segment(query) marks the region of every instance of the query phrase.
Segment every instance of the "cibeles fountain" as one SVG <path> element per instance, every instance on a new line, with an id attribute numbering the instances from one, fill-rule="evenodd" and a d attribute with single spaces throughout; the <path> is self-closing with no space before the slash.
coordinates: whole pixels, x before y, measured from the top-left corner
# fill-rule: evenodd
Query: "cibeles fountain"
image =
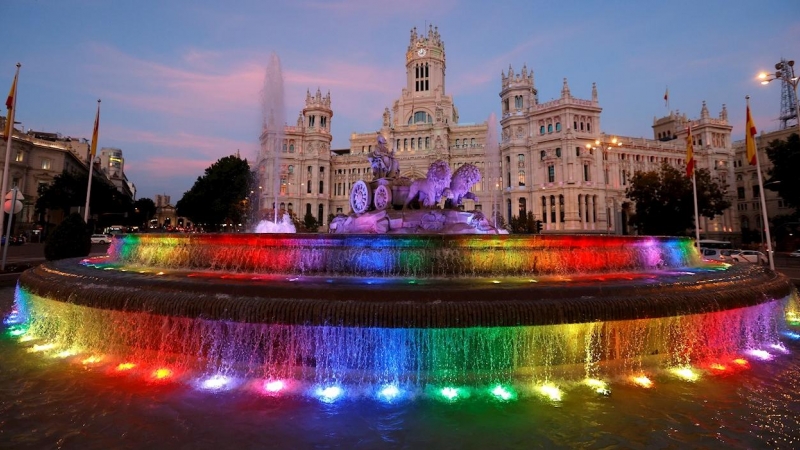
<path id="1" fill-rule="evenodd" d="M 479 200 L 470 189 L 481 180 L 481 173 L 478 167 L 472 164 L 463 164 L 453 172 L 446 161 L 437 160 L 430 164 L 426 177 L 413 180 L 400 176 L 400 163 L 395 157 L 395 152 L 387 148 L 386 139 L 378 132 L 375 150 L 367 154 L 372 170 L 372 181 L 358 180 L 352 185 L 349 201 L 352 211 L 349 215 L 340 214 L 334 217 L 329 226 L 330 233 L 406 234 L 437 233 L 449 235 L 458 234 L 507 234 L 506 230 L 499 229 L 480 211 L 463 211 L 463 199 Z M 411 204 L 419 204 L 417 209 L 410 209 Z"/>
<path id="2" fill-rule="evenodd" d="M 780 334 L 799 323 L 797 294 L 787 277 L 757 265 L 730 265 L 703 261 L 690 239 L 673 237 L 503 234 L 479 211 L 462 211 L 460 206 L 482 174 L 473 165 L 463 165 L 453 172 L 445 161 L 433 161 L 424 179 L 406 180 L 382 135 L 375 151 L 368 155 L 373 169 L 372 180 L 356 182 L 350 194 L 351 214 L 335 217 L 329 234 L 134 234 L 115 237 L 106 256 L 47 262 L 20 275 L 13 311 L 4 323 L 33 352 L 44 352 L 110 372 L 213 389 L 249 389 L 271 395 L 315 395 L 327 403 L 345 396 L 378 398 L 386 401 L 434 397 L 453 401 L 468 395 L 508 401 L 526 395 L 585 385 L 604 394 L 616 383 L 650 383 L 654 376 L 670 370 L 685 376 L 731 372 L 751 358 L 761 358 L 784 350 Z"/>

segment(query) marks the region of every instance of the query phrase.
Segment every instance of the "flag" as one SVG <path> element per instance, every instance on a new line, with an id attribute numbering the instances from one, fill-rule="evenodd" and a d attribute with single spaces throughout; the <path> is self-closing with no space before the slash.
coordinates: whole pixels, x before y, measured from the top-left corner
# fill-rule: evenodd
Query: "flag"
<path id="1" fill-rule="evenodd" d="M 686 150 L 686 169 L 687 175 L 690 179 L 693 175 L 695 162 L 693 155 L 693 140 L 691 130 L 691 126 L 687 127 Z"/>
<path id="2" fill-rule="evenodd" d="M 6 105 L 8 112 L 6 118 L 5 136 L 7 137 L 11 135 L 13 128 L 13 118 L 12 111 L 15 105 L 16 90 L 18 73 L 16 73 L 9 94 L 6 101 Z"/>
<path id="3" fill-rule="evenodd" d="M 746 114 L 746 157 L 751 165 L 756 165 L 756 153 L 755 136 L 757 131 L 751 116 L 750 109 L 748 103 Z"/>
<path id="4" fill-rule="evenodd" d="M 668 106 L 669 92 L 667 87 L 665 91 L 664 97 L 663 97 L 665 101 L 665 106 Z"/>
<path id="5" fill-rule="evenodd" d="M 89 164 L 92 164 L 96 154 L 97 143 L 98 139 L 99 120 L 100 106 L 100 102 L 98 99 L 98 104 L 95 122 L 94 121 L 94 126 L 93 133 L 90 150 L 90 159 Z"/>

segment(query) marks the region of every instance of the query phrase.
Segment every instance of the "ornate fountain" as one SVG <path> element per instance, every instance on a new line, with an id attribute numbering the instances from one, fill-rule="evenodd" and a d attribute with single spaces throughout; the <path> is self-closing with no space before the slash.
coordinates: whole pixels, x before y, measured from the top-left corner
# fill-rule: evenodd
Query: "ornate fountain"
<path id="1" fill-rule="evenodd" d="M 679 238 L 499 234 L 478 211 L 459 211 L 461 199 L 476 197 L 468 189 L 480 179 L 476 167 L 462 166 L 452 174 L 446 163 L 434 162 L 424 180 L 402 180 L 394 157 L 380 138 L 377 151 L 370 155 L 375 179 L 356 183 L 351 194 L 352 214 L 335 219 L 330 234 L 240 234 L 132 235 L 115 237 L 105 257 L 48 262 L 21 275 L 17 290 L 15 311 L 7 320 L 15 333 L 59 354 L 103 359 L 119 370 L 136 367 L 153 377 L 176 373 L 187 379 L 260 379 L 267 392 L 289 385 L 304 393 L 313 386 L 327 399 L 343 391 L 390 396 L 402 391 L 425 393 L 433 386 L 499 386 L 501 398 L 543 381 L 593 380 L 597 383 L 669 368 L 716 368 L 740 359 L 743 353 L 778 346 L 787 321 L 798 321 L 797 295 L 787 277 L 756 265 L 729 265 L 703 262 L 689 239 Z M 442 395 L 457 395 L 457 388 L 445 387 Z"/>

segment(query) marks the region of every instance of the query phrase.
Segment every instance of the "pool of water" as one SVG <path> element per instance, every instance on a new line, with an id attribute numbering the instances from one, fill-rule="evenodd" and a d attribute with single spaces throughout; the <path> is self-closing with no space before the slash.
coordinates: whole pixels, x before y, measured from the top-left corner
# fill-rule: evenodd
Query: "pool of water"
<path id="1" fill-rule="evenodd" d="M 489 448 L 799 448 L 800 440 L 800 340 L 785 338 L 787 352 L 770 361 L 751 360 L 748 368 L 725 376 L 705 374 L 691 383 L 665 373 L 655 376 L 653 388 L 645 389 L 624 380 L 610 380 L 611 395 L 603 396 L 581 386 L 564 387 L 561 401 L 530 395 L 508 403 L 477 396 L 448 402 L 429 397 L 385 403 L 366 397 L 327 403 L 305 395 L 275 396 L 259 395 L 244 387 L 222 392 L 200 390 L 187 383 L 147 382 L 134 375 L 110 375 L 108 370 L 28 351 L 31 346 L 5 334 L 0 337 L 0 448 L 146 448 L 151 449 L 288 448 L 336 448 L 357 449 L 392 448 L 482 449 Z M 0 315 L 5 316 L 12 308 L 13 288 L 0 289 Z"/>

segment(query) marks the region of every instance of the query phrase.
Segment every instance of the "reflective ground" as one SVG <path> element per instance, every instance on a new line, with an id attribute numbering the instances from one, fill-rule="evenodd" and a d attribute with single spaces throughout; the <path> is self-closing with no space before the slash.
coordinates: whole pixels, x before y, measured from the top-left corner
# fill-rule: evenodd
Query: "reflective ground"
<path id="1" fill-rule="evenodd" d="M 565 387 L 561 401 L 531 395 L 509 403 L 474 397 L 450 402 L 428 398 L 386 404 L 369 398 L 326 403 L 310 396 L 262 396 L 242 387 L 224 392 L 203 391 L 182 383 L 148 383 L 133 375 L 108 376 L 108 372 L 72 361 L 27 352 L 30 346 L 4 334 L 0 339 L 0 448 L 144 448 L 151 449 L 342 448 L 349 449 L 402 448 L 471 449 L 510 448 L 799 448 L 800 440 L 800 341 L 788 336 L 784 342 L 789 352 L 769 361 L 752 360 L 748 369 L 725 376 L 705 374 L 692 383 L 664 373 L 654 379 L 654 386 L 646 389 L 622 380 L 610 380 L 611 395 L 601 396 L 584 387 Z M 0 314 L 6 315 L 11 308 L 13 289 L 0 289 Z"/>

